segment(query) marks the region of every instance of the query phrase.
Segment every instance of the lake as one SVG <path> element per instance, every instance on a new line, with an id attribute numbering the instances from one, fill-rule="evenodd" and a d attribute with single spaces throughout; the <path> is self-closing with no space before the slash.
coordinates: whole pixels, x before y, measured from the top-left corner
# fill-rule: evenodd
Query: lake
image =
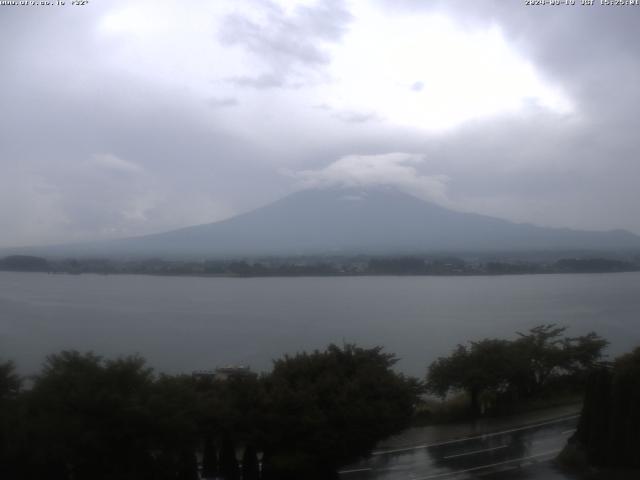
<path id="1" fill-rule="evenodd" d="M 428 362 L 448 353 L 457 343 L 488 337 L 509 337 L 543 322 L 569 326 L 568 335 L 580 335 L 593 330 L 612 342 L 608 352 L 613 356 L 640 345 L 640 273 L 449 277 L 218 278 L 138 276 L 134 275 L 60 275 L 0 272 L 0 359 L 13 359 L 24 374 L 37 372 L 46 355 L 64 349 L 90 350 L 105 356 L 139 353 L 148 359 L 150 366 L 169 373 L 188 372 L 229 364 L 247 364 L 257 371 L 270 369 L 271 360 L 287 353 L 324 347 L 330 343 L 354 342 L 362 346 L 381 345 L 401 358 L 396 368 L 411 375 L 424 376 Z"/>

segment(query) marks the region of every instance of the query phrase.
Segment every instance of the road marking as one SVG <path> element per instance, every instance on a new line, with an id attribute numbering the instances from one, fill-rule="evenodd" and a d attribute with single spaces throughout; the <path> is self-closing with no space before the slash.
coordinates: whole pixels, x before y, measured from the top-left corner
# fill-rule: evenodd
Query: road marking
<path id="1" fill-rule="evenodd" d="M 525 426 L 493 433 L 484 434 L 460 439 L 456 439 L 448 441 L 429 444 L 425 444 L 402 448 L 387 450 L 375 451 L 371 453 L 371 456 L 385 455 L 388 454 L 404 452 L 459 443 L 501 435 L 518 431 L 522 431 L 536 428 L 543 426 L 559 423 L 579 417 L 581 415 L 578 414 L 532 425 Z"/>
<path id="2" fill-rule="evenodd" d="M 402 466 L 396 466 L 381 468 L 369 468 L 371 467 L 346 470 L 342 470 L 337 472 L 339 475 L 346 474 L 366 472 L 374 471 L 377 473 L 385 472 L 389 472 L 406 471 L 411 470 L 411 466 L 407 465 Z"/>
<path id="3" fill-rule="evenodd" d="M 343 474 L 356 473 L 361 472 L 370 471 L 373 469 L 371 468 L 361 468 L 357 469 L 353 469 L 338 471 L 338 474 Z"/>
<path id="4" fill-rule="evenodd" d="M 375 456 L 396 453 L 424 449 L 435 446 L 441 445 L 443 444 L 425 444 L 421 445 L 414 446 L 390 450 L 378 451 L 371 452 L 371 456 Z"/>
<path id="5" fill-rule="evenodd" d="M 562 435 L 564 435 L 572 433 L 576 431 L 576 429 L 572 429 L 568 430 L 561 432 Z"/>
<path id="6" fill-rule="evenodd" d="M 482 453 L 501 449 L 506 448 L 509 446 L 507 445 L 502 445 L 500 446 L 486 449 L 473 451 L 454 455 L 446 456 L 442 458 L 444 459 L 448 459 L 455 458 Z"/>
<path id="7" fill-rule="evenodd" d="M 516 462 L 521 462 L 542 457 L 559 453 L 562 450 L 558 449 L 558 450 L 549 451 L 538 454 L 520 458 L 485 465 L 462 470 L 453 471 L 424 477 L 417 477 L 412 480 L 427 480 L 444 477 L 457 475 L 462 473 L 466 473 L 484 469 L 498 466 L 505 465 Z"/>

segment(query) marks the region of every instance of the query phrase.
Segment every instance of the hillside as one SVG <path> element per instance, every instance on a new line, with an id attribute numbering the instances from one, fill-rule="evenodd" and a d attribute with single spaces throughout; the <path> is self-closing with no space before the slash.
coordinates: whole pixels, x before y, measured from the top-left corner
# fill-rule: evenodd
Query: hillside
<path id="1" fill-rule="evenodd" d="M 488 216 L 453 211 L 394 190 L 381 188 L 368 190 L 342 189 L 300 191 L 264 207 L 224 221 L 181 229 L 165 233 L 113 242 L 110 246 L 114 252 L 132 254 L 174 255 L 179 254 L 228 255 L 253 255 L 276 254 L 280 255 L 376 253 L 423 253 L 435 251 L 509 251 L 542 250 L 620 250 L 640 247 L 640 237 L 625 231 L 599 232 L 544 228 L 526 224 L 519 224 Z"/>
<path id="2" fill-rule="evenodd" d="M 529 224 L 520 224 L 489 216 L 454 211 L 389 188 L 333 189 L 299 191 L 264 207 L 223 221 L 195 226 L 157 234 L 106 242 L 54 248 L 41 248 L 32 250 L 41 254 L 110 255 L 175 257 L 180 256 L 223 256 L 345 254 L 402 254 L 444 252 L 502 252 L 567 250 L 613 251 L 640 249 L 640 237 L 626 231 L 585 231 L 540 227 Z"/>

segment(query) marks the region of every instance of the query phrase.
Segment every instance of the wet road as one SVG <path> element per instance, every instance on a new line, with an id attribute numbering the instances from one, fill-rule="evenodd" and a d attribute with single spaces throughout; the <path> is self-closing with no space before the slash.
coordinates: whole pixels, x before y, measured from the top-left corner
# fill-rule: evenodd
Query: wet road
<path id="1" fill-rule="evenodd" d="M 344 468 L 340 473 L 341 480 L 398 480 L 471 479 L 475 478 L 506 479 L 518 478 L 556 480 L 570 478 L 555 470 L 550 461 L 558 455 L 577 425 L 578 415 L 573 414 L 481 435 L 471 435 L 456 439 L 432 442 L 376 451 L 366 460 Z"/>

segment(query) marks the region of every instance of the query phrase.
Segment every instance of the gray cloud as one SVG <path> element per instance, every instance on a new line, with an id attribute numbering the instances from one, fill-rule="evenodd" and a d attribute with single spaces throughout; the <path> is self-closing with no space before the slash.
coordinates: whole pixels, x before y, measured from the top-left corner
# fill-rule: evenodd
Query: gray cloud
<path id="1" fill-rule="evenodd" d="M 343 157 L 323 168 L 315 170 L 307 170 L 294 173 L 293 177 L 299 179 L 302 187 L 327 187 L 338 186 L 357 187 L 380 186 L 391 185 L 428 201 L 432 201 L 445 206 L 450 204 L 447 194 L 447 183 L 449 179 L 444 175 L 422 175 L 415 167 L 425 162 L 424 156 L 402 152 L 394 152 L 384 154 L 372 155 L 351 155 Z"/>
<path id="2" fill-rule="evenodd" d="M 207 105 L 213 108 L 217 108 L 232 107 L 237 106 L 239 103 L 237 99 L 232 97 L 224 97 L 222 98 L 212 97 L 207 100 Z"/>
<path id="3" fill-rule="evenodd" d="M 235 136 L 226 131 L 223 116 L 213 124 L 205 122 L 198 110 L 199 101 L 180 90 L 150 84 L 92 63 L 78 64 L 86 48 L 106 48 L 98 42 L 78 48 L 84 39 L 92 39 L 90 23 L 78 28 L 64 28 L 73 18 L 60 16 L 61 25 L 53 25 L 47 16 L 19 16 L 21 22 L 33 22 L 43 29 L 40 40 L 57 32 L 57 45 L 67 58 L 56 56 L 58 65 L 50 60 L 49 42 L 38 47 L 37 38 L 22 57 L 10 53 L 3 57 L 2 68 L 13 72 L 12 76 L 3 75 L 6 80 L 0 95 L 0 101 L 9 115 L 0 132 L 0 188 L 4 201 L 0 202 L 0 223 L 3 227 L 2 245 L 35 244 L 137 235 L 221 219 L 278 195 L 279 181 L 276 173 L 259 164 L 259 151 L 241 136 Z M 233 98 L 221 96 L 203 100 L 215 110 L 235 105 Z M 250 199 L 233 193 L 239 181 L 255 192 Z M 246 178 L 246 170 L 259 172 L 254 179 Z M 45 49 L 41 58 L 38 48 Z"/>
<path id="4" fill-rule="evenodd" d="M 312 107 L 317 110 L 329 113 L 332 117 L 347 123 L 360 124 L 370 122 L 381 121 L 382 119 L 377 113 L 369 111 L 367 112 L 357 111 L 341 110 L 333 108 L 326 104 L 317 104 Z"/>
<path id="5" fill-rule="evenodd" d="M 373 112 L 367 112 L 345 111 L 334 111 L 332 115 L 336 118 L 349 123 L 357 124 L 375 121 L 380 121 L 380 116 Z"/>
<path id="6" fill-rule="evenodd" d="M 278 88 L 286 86 L 286 77 L 282 74 L 269 73 L 256 76 L 242 76 L 232 77 L 227 80 L 231 83 L 243 87 L 248 87 L 260 89 Z"/>
<path id="7" fill-rule="evenodd" d="M 433 141 L 409 143 L 421 149 L 451 177 L 450 194 L 466 209 L 506 216 L 513 219 L 562 226 L 589 228 L 628 228 L 640 233 L 640 224 L 636 219 L 638 198 L 633 191 L 633 178 L 640 178 L 640 146 L 631 125 L 640 105 L 640 92 L 632 86 L 640 79 L 640 47 L 634 39 L 640 12 L 637 8 L 617 8 L 604 6 L 555 8 L 527 8 L 520 3 L 491 0 L 476 2 L 459 1 L 417 2 L 400 0 L 379 2 L 391 14 L 433 12 L 446 15 L 470 30 L 498 25 L 514 48 L 530 59 L 545 76 L 563 86 L 575 101 L 578 112 L 571 118 L 557 118 L 535 111 L 535 106 L 523 115 L 472 123 L 448 136 Z"/>
<path id="8" fill-rule="evenodd" d="M 261 61 L 266 68 L 266 72 L 252 77 L 246 76 L 236 77 L 229 79 L 238 85 L 259 88 L 286 87 L 292 80 L 295 87 L 314 67 L 326 65 L 330 60 L 329 54 L 323 46 L 321 42 L 337 42 L 345 32 L 351 17 L 343 0 L 331 0 L 310 6 L 298 5 L 290 15 L 277 4 L 270 1 L 258 2 L 263 18 L 260 23 L 244 15 L 236 13 L 228 15 L 223 21 L 217 37 L 223 45 L 244 47 Z"/>
<path id="9" fill-rule="evenodd" d="M 382 158 L 390 152 L 411 152 L 424 160 L 412 163 L 388 162 L 373 171 L 416 192 L 421 178 L 434 182 L 429 196 L 452 207 L 548 225 L 588 228 L 627 228 L 640 233 L 638 180 L 640 150 L 634 125 L 640 105 L 640 47 L 635 40 L 639 9 L 602 7 L 526 8 L 519 2 L 469 1 L 416 2 L 378 1 L 384 20 L 437 13 L 447 16 L 459 29 L 475 31 L 497 26 L 516 53 L 530 62 L 545 80 L 563 87 L 575 105 L 573 114 L 553 114 L 532 100 L 518 110 L 475 119 L 439 134 L 393 123 L 377 108 L 375 91 L 367 108 L 355 109 L 333 105 L 333 96 L 317 96 L 317 87 L 333 83 L 332 62 L 359 19 L 351 4 L 336 1 L 301 4 L 288 9 L 275 2 L 241 2 L 239 7 L 220 14 L 199 11 L 193 14 L 203 18 L 203 54 L 192 62 L 197 67 L 182 68 L 195 45 L 167 32 L 178 21 L 134 23 L 130 36 L 107 35 L 101 28 L 103 18 L 117 9 L 133 8 L 129 2 L 97 3 L 83 9 L 2 8 L 0 15 L 0 103 L 4 111 L 0 131 L 0 246 L 136 235 L 219 219 L 262 205 L 299 187 L 300 179 L 327 176 L 341 166 L 353 174 L 366 159 Z M 398 87 L 416 99 L 426 96 L 430 79 L 421 75 L 400 80 Z M 155 46 L 154 27 L 159 38 L 174 39 L 176 52 Z M 420 62 L 420 47 L 408 53 L 407 62 Z M 282 176 L 282 170 L 304 173 Z"/>

